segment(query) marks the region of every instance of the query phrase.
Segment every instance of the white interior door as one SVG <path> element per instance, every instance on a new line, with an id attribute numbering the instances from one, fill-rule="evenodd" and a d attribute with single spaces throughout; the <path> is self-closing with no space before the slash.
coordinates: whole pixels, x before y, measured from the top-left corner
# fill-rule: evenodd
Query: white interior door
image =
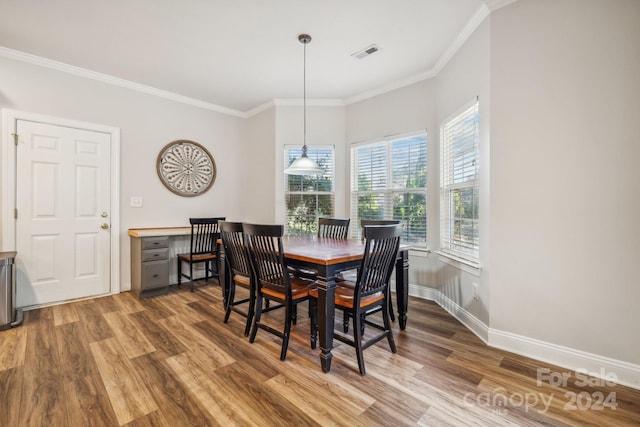
<path id="1" fill-rule="evenodd" d="M 16 151 L 16 249 L 18 253 L 16 264 L 21 273 L 17 280 L 16 305 L 20 307 L 44 304 L 104 294 L 110 292 L 110 237 L 111 136 L 107 133 L 18 119 L 16 126 L 18 140 Z"/>

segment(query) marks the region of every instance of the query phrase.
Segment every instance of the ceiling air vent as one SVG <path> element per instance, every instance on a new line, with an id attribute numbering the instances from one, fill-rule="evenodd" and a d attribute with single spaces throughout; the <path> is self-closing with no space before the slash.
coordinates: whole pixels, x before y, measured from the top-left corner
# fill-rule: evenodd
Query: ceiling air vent
<path id="1" fill-rule="evenodd" d="M 360 59 L 364 58 L 380 50 L 379 49 L 375 44 L 372 44 L 364 49 L 354 53 L 350 56 Z"/>

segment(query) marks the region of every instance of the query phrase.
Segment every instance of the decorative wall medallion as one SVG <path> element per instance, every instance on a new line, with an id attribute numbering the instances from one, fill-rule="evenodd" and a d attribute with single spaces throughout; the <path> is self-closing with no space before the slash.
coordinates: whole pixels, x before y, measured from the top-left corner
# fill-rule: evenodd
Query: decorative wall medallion
<path id="1" fill-rule="evenodd" d="M 211 187 L 215 180 L 217 171 L 214 159 L 205 147 L 195 142 L 187 140 L 177 140 L 166 145 L 160 152 L 157 159 L 157 172 L 161 181 L 170 191 L 181 196 L 190 197 L 196 196 L 204 193 Z"/>

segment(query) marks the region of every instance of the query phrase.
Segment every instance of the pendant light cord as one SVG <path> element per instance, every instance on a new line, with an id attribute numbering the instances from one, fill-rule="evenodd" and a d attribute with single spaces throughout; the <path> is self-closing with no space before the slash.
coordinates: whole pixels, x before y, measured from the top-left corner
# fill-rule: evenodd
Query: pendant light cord
<path id="1" fill-rule="evenodd" d="M 303 156 L 306 156 L 307 151 L 306 138 L 306 46 L 308 42 L 303 42 L 304 47 L 303 48 Z"/>

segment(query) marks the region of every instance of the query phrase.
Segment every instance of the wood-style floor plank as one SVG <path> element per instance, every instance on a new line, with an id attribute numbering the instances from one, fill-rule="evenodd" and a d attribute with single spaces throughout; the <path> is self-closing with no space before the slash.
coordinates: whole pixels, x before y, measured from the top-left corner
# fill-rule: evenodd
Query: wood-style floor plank
<path id="1" fill-rule="evenodd" d="M 124 424 L 158 409 L 152 394 L 136 370 L 117 340 L 113 338 L 90 343 L 91 351 L 95 359 L 113 409 L 120 425 Z"/>
<path id="2" fill-rule="evenodd" d="M 26 328 L 14 328 L 0 332 L 0 372 L 4 370 L 24 365 L 24 360 L 27 342 L 27 332 Z"/>
<path id="3" fill-rule="evenodd" d="M 245 319 L 234 313 L 225 325 L 220 288 L 214 279 L 206 283 L 198 282 L 193 294 L 188 286 L 172 287 L 167 295 L 140 300 L 129 292 L 25 312 L 23 326 L 0 333 L 0 424 L 15 427 L 38 425 L 71 426 L 286 426 L 541 426 L 640 426 L 640 391 L 616 384 L 584 385 L 578 376 L 565 369 L 487 346 L 434 302 L 410 298 L 408 328 L 401 332 L 394 323 L 394 337 L 399 351 L 391 353 L 385 339 L 365 351 L 366 376 L 360 376 L 354 349 L 335 340 L 331 373 L 322 373 L 318 351 L 309 348 L 309 322 L 305 306 L 299 307 L 298 324 L 293 326 L 286 362 L 279 360 L 281 339 L 261 329 L 252 345 L 244 335 Z M 588 396 L 593 404 L 600 394 L 615 397 L 615 406 L 571 408 L 571 398 L 581 394 L 583 407 Z M 567 385 L 558 385 L 537 379 L 540 371 L 569 374 Z M 284 311 L 280 309 L 266 314 L 264 319 L 281 329 Z M 336 326 L 341 328 L 341 313 L 336 313 Z"/>

